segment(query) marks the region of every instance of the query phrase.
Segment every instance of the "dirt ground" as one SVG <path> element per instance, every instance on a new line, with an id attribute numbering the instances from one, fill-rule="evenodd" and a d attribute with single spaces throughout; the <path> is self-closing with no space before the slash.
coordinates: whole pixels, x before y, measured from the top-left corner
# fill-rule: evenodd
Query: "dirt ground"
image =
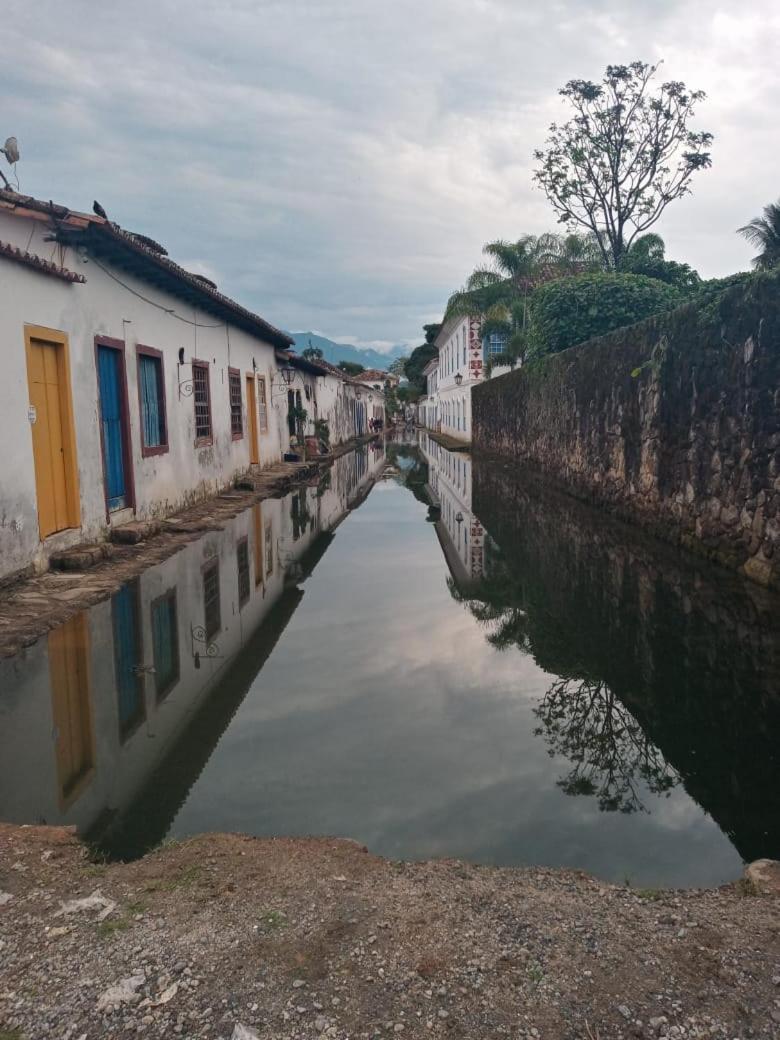
<path id="1" fill-rule="evenodd" d="M 747 880 L 708 891 L 642 891 L 606 884 L 578 873 L 546 869 L 497 869 L 444 861 L 411 864 L 382 860 L 345 839 L 263 840 L 216 834 L 165 845 L 137 863 L 99 864 L 69 830 L 0 825 L 0 1038 L 82 1040 L 119 1037 L 264 1038 L 510 1038 L 606 1040 L 620 1037 L 733 1038 L 780 1037 L 780 897 Z"/>

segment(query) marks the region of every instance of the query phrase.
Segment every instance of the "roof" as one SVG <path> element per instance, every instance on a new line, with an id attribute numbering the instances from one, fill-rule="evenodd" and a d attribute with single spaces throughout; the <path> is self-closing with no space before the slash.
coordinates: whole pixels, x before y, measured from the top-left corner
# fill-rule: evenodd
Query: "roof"
<path id="1" fill-rule="evenodd" d="M 165 291 L 263 339 L 275 346 L 285 348 L 294 342 L 290 336 L 221 292 L 211 282 L 177 265 L 153 239 L 126 230 L 102 217 L 73 211 L 62 205 L 37 199 L 0 188 L 0 208 L 38 219 L 47 219 L 51 225 L 54 239 L 74 247 L 84 246 L 96 260 L 102 259 Z"/>
<path id="2" fill-rule="evenodd" d="M 435 356 L 429 360 L 429 361 L 424 367 L 422 371 L 422 375 L 427 375 L 431 373 L 434 368 L 438 368 L 439 362 L 439 357 Z"/>
<path id="3" fill-rule="evenodd" d="M 356 374 L 356 378 L 363 382 L 370 382 L 377 381 L 383 383 L 389 380 L 398 382 L 398 376 L 386 370 L 374 369 L 370 369 Z"/>

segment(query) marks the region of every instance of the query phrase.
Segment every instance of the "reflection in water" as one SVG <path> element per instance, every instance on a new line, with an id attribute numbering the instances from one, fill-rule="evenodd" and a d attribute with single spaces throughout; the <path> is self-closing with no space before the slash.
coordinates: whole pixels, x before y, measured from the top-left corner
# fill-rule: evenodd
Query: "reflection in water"
<path id="1" fill-rule="evenodd" d="M 71 619 L 17 658 L 0 662 L 0 819 L 77 824 L 80 830 L 112 856 L 136 856 L 163 838 L 177 810 L 285 626 L 303 593 L 286 585 L 306 578 L 337 523 L 360 491 L 370 486 L 385 460 L 381 445 L 338 458 L 320 486 L 300 488 L 284 499 L 262 502 L 122 587 L 112 598 Z M 47 734 L 53 734 L 56 783 L 52 783 L 46 746 Z M 50 710 L 41 697 L 50 690 Z"/>
<path id="2" fill-rule="evenodd" d="M 373 483 L 386 458 L 381 444 L 340 458 L 318 484 L 257 505 L 205 535 L 13 659 L 0 662 L 0 819 L 72 824 L 111 856 L 136 857 L 166 836 L 214 830 L 351 836 L 387 856 L 412 858 L 446 855 L 484 862 L 564 865 L 642 884 L 709 884 L 739 875 L 740 857 L 779 856 L 777 601 L 729 576 L 697 566 L 501 468 L 445 451 L 423 434 L 419 444 L 389 442 L 386 479 Z"/>
<path id="3" fill-rule="evenodd" d="M 648 808 L 643 804 L 640 784 L 654 795 L 664 794 L 679 782 L 679 777 L 665 760 L 661 751 L 650 742 L 637 720 L 604 682 L 584 679 L 556 679 L 534 711 L 543 725 L 534 732 L 546 736 L 552 754 L 560 754 L 573 763 L 572 770 L 557 783 L 566 794 L 596 796 L 601 811 L 618 811 L 629 813 Z"/>
<path id="4" fill-rule="evenodd" d="M 489 629 L 487 638 L 495 648 L 520 647 L 556 678 L 535 710 L 552 754 L 566 758 L 572 767 L 558 782 L 566 793 L 595 796 L 603 811 L 653 810 L 647 795 L 665 795 L 679 782 L 717 821 L 745 859 L 780 855 L 780 763 L 775 742 L 780 725 L 780 635 L 777 598 L 764 591 L 641 538 L 637 532 L 608 522 L 601 515 L 569 499 L 549 493 L 534 478 L 520 478 L 507 467 L 481 465 L 475 472 L 474 505 L 490 531 L 484 577 L 478 590 L 466 597 L 470 612 Z"/>

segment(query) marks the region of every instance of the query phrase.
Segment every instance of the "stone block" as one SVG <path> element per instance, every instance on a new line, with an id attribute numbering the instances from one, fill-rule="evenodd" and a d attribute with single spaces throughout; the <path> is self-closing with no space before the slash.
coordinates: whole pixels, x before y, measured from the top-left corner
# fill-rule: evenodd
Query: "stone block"
<path id="1" fill-rule="evenodd" d="M 111 541 L 118 544 L 136 544 L 158 533 L 161 528 L 160 522 L 156 520 L 133 521 L 111 529 L 110 534 Z"/>

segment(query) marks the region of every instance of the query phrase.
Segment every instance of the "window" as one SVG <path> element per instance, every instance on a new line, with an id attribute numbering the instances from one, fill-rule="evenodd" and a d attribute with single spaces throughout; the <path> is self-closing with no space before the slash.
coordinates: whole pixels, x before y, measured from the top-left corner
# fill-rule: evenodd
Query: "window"
<path id="1" fill-rule="evenodd" d="M 219 560 L 213 560 L 204 566 L 203 573 L 204 617 L 205 638 L 208 644 L 221 627 L 220 593 L 219 584 Z"/>
<path id="2" fill-rule="evenodd" d="M 263 542 L 262 513 L 261 506 L 258 502 L 253 508 L 253 531 L 254 535 L 253 544 L 254 575 L 256 587 L 263 582 Z"/>
<path id="3" fill-rule="evenodd" d="M 249 562 L 248 541 L 245 536 L 237 544 L 236 554 L 237 558 L 238 590 L 239 610 L 243 607 L 249 599 L 250 595 L 250 581 Z"/>
<path id="4" fill-rule="evenodd" d="M 240 370 L 229 368 L 228 373 L 231 428 L 232 439 L 235 440 L 243 438 L 243 416 L 242 403 L 241 380 Z"/>
<path id="5" fill-rule="evenodd" d="M 172 589 L 151 602 L 151 620 L 154 670 L 157 701 L 162 700 L 179 681 L 179 654 L 176 589 Z"/>
<path id="6" fill-rule="evenodd" d="M 265 529 L 265 565 L 266 577 L 270 576 L 273 572 L 273 549 L 272 522 L 268 519 Z"/>
<path id="7" fill-rule="evenodd" d="M 258 405 L 259 427 L 259 432 L 266 432 L 268 428 L 267 403 L 266 392 L 266 384 L 265 377 L 257 377 L 257 399 Z"/>
<path id="8" fill-rule="evenodd" d="M 137 349 L 138 359 L 138 384 L 141 426 L 141 448 L 143 457 L 165 453 L 168 449 L 168 442 L 165 401 L 165 387 L 163 373 L 163 361 L 161 351 L 139 345 Z"/>
<path id="9" fill-rule="evenodd" d="M 485 337 L 483 341 L 483 346 L 485 361 L 489 358 L 505 352 L 507 343 L 507 338 L 504 333 L 494 332 Z"/>
<path id="10" fill-rule="evenodd" d="M 212 426 L 209 375 L 209 367 L 207 362 L 194 362 L 192 363 L 193 377 L 193 390 L 195 413 L 195 424 L 196 444 L 206 444 L 212 442 Z"/>

